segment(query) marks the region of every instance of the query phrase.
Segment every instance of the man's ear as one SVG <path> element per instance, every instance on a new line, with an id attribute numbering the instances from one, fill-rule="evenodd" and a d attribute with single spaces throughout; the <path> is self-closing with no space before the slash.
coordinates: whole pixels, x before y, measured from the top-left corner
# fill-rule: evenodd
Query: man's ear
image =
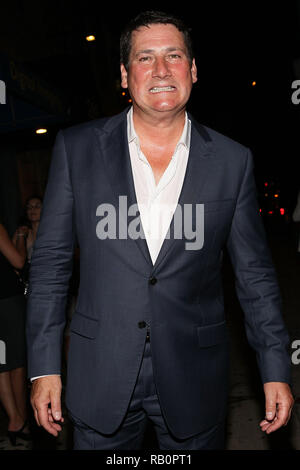
<path id="1" fill-rule="evenodd" d="M 128 88 L 127 73 L 126 69 L 124 65 L 125 64 L 121 64 L 120 68 L 121 72 L 121 84 L 122 88 Z"/>
<path id="2" fill-rule="evenodd" d="M 195 59 L 193 59 L 192 64 L 191 71 L 192 79 L 192 83 L 196 83 L 198 79 L 197 76 L 197 68 L 195 63 Z"/>

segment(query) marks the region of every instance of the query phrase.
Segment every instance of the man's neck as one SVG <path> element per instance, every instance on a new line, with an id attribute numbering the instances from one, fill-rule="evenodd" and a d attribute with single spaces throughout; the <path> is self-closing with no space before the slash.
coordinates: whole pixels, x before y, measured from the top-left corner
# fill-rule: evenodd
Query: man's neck
<path id="1" fill-rule="evenodd" d="M 135 131 L 141 142 L 149 142 L 160 147 L 167 143 L 171 144 L 173 142 L 177 143 L 182 133 L 185 122 L 185 109 L 180 110 L 177 114 L 159 113 L 156 115 L 151 116 L 140 111 L 136 108 L 133 108 L 133 122 Z"/>

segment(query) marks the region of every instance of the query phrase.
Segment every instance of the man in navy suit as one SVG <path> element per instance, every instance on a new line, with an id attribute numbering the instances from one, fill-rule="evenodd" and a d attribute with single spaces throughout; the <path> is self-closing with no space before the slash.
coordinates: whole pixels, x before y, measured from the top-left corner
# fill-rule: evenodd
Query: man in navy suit
<path id="1" fill-rule="evenodd" d="M 131 22 L 121 35 L 121 85 L 129 89 L 133 106 L 117 116 L 86 123 L 59 132 L 55 144 L 41 221 L 32 259 L 28 306 L 27 334 L 30 377 L 33 381 L 31 400 L 37 422 L 54 436 L 61 430 L 61 349 L 65 318 L 66 297 L 71 270 L 73 249 L 76 240 L 80 247 L 80 284 L 76 310 L 72 319 L 67 381 L 66 403 L 75 427 L 74 437 L 75 449 L 140 449 L 147 418 L 153 421 L 161 449 L 214 449 L 223 447 L 228 383 L 228 337 L 224 311 L 221 272 L 223 249 L 227 248 L 235 271 L 237 295 L 244 311 L 247 337 L 256 354 L 266 399 L 266 418 L 260 424 L 262 430 L 271 433 L 288 422 L 293 402 L 289 384 L 290 380 L 289 339 L 282 319 L 280 295 L 257 204 L 251 152 L 242 145 L 196 122 L 185 110 L 197 73 L 189 32 L 180 19 L 158 12 L 144 12 Z"/>

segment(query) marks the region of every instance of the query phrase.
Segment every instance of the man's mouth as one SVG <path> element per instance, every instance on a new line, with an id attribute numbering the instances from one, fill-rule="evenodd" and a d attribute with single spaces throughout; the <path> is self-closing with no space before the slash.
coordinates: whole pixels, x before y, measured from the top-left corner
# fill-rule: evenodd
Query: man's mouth
<path id="1" fill-rule="evenodd" d="M 175 87 L 171 86 L 165 86 L 163 87 L 154 87 L 149 90 L 152 93 L 169 92 L 174 91 L 175 89 Z"/>

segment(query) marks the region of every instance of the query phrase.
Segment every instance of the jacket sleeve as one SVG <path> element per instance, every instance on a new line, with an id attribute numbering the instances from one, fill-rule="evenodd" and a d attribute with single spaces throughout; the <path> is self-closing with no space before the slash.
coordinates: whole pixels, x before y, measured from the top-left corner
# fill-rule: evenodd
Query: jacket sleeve
<path id="1" fill-rule="evenodd" d="M 63 132 L 59 131 L 54 146 L 40 222 L 31 261 L 28 296 L 26 328 L 28 357 L 28 376 L 31 377 L 50 374 L 59 374 L 61 369 L 61 355 L 63 335 L 66 317 L 65 310 L 70 277 L 72 272 L 74 242 L 73 219 L 73 196 L 65 146 Z"/>
<path id="2" fill-rule="evenodd" d="M 290 383 L 290 360 L 288 352 L 289 338 L 282 316 L 281 296 L 271 255 L 266 239 L 264 227 L 259 211 L 255 181 L 253 171 L 253 160 L 251 152 L 247 150 L 245 170 L 238 197 L 227 246 L 235 274 L 235 281 L 237 296 L 244 313 L 246 334 L 250 345 L 255 350 L 261 377 L 263 383 L 274 381 Z"/>

